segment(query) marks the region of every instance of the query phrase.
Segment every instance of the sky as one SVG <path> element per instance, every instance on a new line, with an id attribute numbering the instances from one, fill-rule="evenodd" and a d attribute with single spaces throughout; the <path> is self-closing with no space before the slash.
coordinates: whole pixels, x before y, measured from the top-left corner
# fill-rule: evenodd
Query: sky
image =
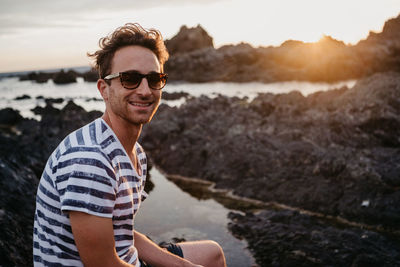
<path id="1" fill-rule="evenodd" d="M 262 46 L 277 46 L 289 39 L 310 42 L 318 41 L 325 34 L 349 44 L 355 44 L 368 36 L 369 31 L 380 32 L 385 22 L 389 19 L 400 15 L 400 0 L 167 0 L 81 0 L 77 1 L 65 0 L 0 0 L 0 72 L 6 72 L 82 66 L 91 65 L 90 59 L 86 56 L 87 52 L 94 52 L 98 47 L 98 40 L 110 33 L 116 28 L 128 22 L 137 22 L 146 28 L 155 28 L 161 31 L 165 39 L 169 39 L 176 35 L 182 25 L 194 27 L 200 24 L 213 38 L 215 48 L 228 44 L 248 43 L 255 47 Z"/>

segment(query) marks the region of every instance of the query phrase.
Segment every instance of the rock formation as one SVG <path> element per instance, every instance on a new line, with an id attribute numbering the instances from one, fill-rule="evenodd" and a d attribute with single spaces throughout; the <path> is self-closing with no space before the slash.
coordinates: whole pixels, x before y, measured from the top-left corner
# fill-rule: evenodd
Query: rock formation
<path id="1" fill-rule="evenodd" d="M 177 36 L 189 36 L 194 35 L 200 30 L 183 27 L 176 37 L 166 41 L 167 45 L 173 40 L 175 44 L 168 47 L 172 55 L 166 65 L 166 70 L 169 74 L 170 80 L 181 80 L 191 82 L 227 81 L 238 82 L 248 82 L 252 81 L 269 82 L 294 80 L 317 81 L 323 81 L 330 82 L 348 79 L 357 79 L 377 72 L 388 71 L 400 71 L 400 16 L 387 21 L 381 33 L 375 33 L 371 32 L 367 39 L 362 41 L 355 45 L 346 45 L 342 42 L 325 35 L 318 43 L 306 43 L 291 40 L 284 42 L 280 47 L 262 47 L 254 48 L 247 44 L 229 45 L 216 49 L 211 46 L 203 46 L 204 39 L 198 38 L 200 48 L 195 50 L 181 48 L 179 53 L 175 53 L 179 44 L 183 46 L 187 43 L 183 38 Z M 202 36 L 207 34 L 201 33 L 196 36 Z M 192 49 L 197 46 L 191 44 Z"/>
<path id="2" fill-rule="evenodd" d="M 265 201 L 273 201 L 323 214 L 342 217 L 352 221 L 400 230 L 400 206 L 393 204 L 400 201 L 400 153 L 400 77 L 398 73 L 375 74 L 360 81 L 351 89 L 343 88 L 331 91 L 315 93 L 306 97 L 295 91 L 287 94 L 261 94 L 249 103 L 244 99 L 220 96 L 214 99 L 204 97 L 189 99 L 180 109 L 162 106 L 152 123 L 146 126 L 143 133 L 143 144 L 157 164 L 168 173 L 201 178 L 216 182 L 218 188 L 231 188 L 235 194 Z"/>
<path id="3" fill-rule="evenodd" d="M 182 26 L 177 35 L 170 39 L 165 41 L 166 46 L 170 53 L 170 58 L 164 67 L 169 76 L 169 81 L 206 82 L 218 81 L 237 82 L 252 82 L 257 81 L 266 83 L 271 82 L 296 80 L 305 81 L 318 81 L 331 82 L 349 79 L 358 79 L 377 72 L 394 71 L 400 71 L 400 14 L 398 17 L 388 20 L 380 33 L 370 32 L 368 38 L 355 45 L 347 45 L 326 35 L 319 41 L 315 43 L 306 43 L 294 40 L 288 40 L 278 47 L 262 47 L 254 48 L 250 44 L 242 43 L 235 45 L 226 45 L 216 49 L 213 44 L 213 38 L 199 25 L 193 28 Z M 20 80 L 34 80 L 40 83 L 53 79 L 57 83 L 75 82 L 77 77 L 82 77 L 87 81 L 97 82 L 97 73 L 88 70 L 85 74 L 60 71 L 56 73 L 38 73 L 34 72 L 21 76 Z"/>
<path id="4" fill-rule="evenodd" d="M 166 44 L 168 50 L 171 55 L 175 55 L 181 53 L 185 53 L 190 52 L 201 49 L 210 47 L 213 48 L 213 40 L 211 36 L 209 36 L 207 32 L 199 25 L 194 28 L 187 28 L 186 26 L 182 26 L 178 34 L 169 40 L 166 40 L 165 44 Z"/>
<path id="5" fill-rule="evenodd" d="M 204 96 L 190 99 L 179 108 L 162 105 L 152 122 L 144 128 L 141 142 L 156 164 L 167 173 L 205 179 L 216 183 L 216 188 L 233 190 L 234 194 L 271 203 L 278 203 L 294 210 L 305 210 L 304 215 L 297 212 L 267 210 L 258 214 L 232 214 L 230 228 L 233 233 L 246 239 L 260 266 L 364 266 L 369 263 L 374 266 L 396 266 L 400 264 L 400 197 L 400 73 L 391 72 L 377 74 L 360 80 L 354 87 L 314 93 L 306 97 L 296 91 L 286 94 L 261 94 L 250 102 L 244 99 L 221 96 L 212 99 Z"/>
<path id="6" fill-rule="evenodd" d="M 61 71 L 55 74 L 53 78 L 54 83 L 57 84 L 62 84 L 75 83 L 76 81 L 77 73 L 71 70 L 67 72 L 64 72 L 64 70 L 61 70 Z"/>

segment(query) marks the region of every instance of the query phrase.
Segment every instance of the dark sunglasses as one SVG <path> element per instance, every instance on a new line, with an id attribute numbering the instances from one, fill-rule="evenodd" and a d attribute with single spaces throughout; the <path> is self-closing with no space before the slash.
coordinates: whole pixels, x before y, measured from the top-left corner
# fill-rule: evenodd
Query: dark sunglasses
<path id="1" fill-rule="evenodd" d="M 120 72 L 108 75 L 103 80 L 111 80 L 115 78 L 119 77 L 121 83 L 124 88 L 133 90 L 139 87 L 143 78 L 146 78 L 150 88 L 156 90 L 161 90 L 166 84 L 168 76 L 167 74 L 163 73 L 152 72 L 147 74 L 141 74 L 140 72 L 133 70 L 129 70 L 131 71 Z"/>

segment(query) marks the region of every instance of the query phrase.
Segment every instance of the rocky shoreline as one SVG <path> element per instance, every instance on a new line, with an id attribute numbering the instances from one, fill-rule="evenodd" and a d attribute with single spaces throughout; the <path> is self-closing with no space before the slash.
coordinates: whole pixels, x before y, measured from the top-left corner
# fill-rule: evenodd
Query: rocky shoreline
<path id="1" fill-rule="evenodd" d="M 243 215 L 231 213 L 228 217 L 233 221 L 229 226 L 230 231 L 240 238 L 245 238 L 249 244 L 249 248 L 260 266 L 356 266 L 360 267 L 371 266 L 400 266 L 400 255 L 399 251 L 400 245 L 399 238 L 388 234 L 384 235 L 374 231 L 370 231 L 357 227 L 351 227 L 340 225 L 332 225 L 321 219 L 294 211 L 283 210 L 277 211 L 265 210 L 257 214 L 250 213 Z"/>
<path id="2" fill-rule="evenodd" d="M 344 249 L 347 255 L 338 260 L 328 246 L 321 246 L 326 252 L 311 253 L 313 246 L 320 246 L 312 241 L 313 221 L 307 214 L 296 215 L 283 212 L 282 216 L 271 211 L 253 215 L 233 215 L 232 231 L 248 240 L 258 262 L 262 266 L 288 266 L 278 262 L 292 254 L 289 250 L 277 248 L 274 258 L 267 243 L 272 239 L 277 246 L 288 246 L 303 235 L 310 239 L 309 249 L 303 251 L 301 242 L 295 251 L 300 251 L 296 258 L 311 266 L 362 266 L 369 257 L 361 255 L 358 246 L 364 247 L 371 257 L 382 266 L 400 266 L 399 242 L 400 238 L 400 133 L 400 73 L 377 73 L 361 80 L 352 88 L 342 88 L 325 92 L 318 92 L 305 97 L 298 92 L 283 94 L 261 94 L 250 102 L 244 99 L 219 96 L 215 98 L 202 97 L 190 99 L 179 108 L 162 106 L 151 124 L 144 128 L 141 142 L 156 164 L 167 173 L 204 179 L 215 183 L 217 188 L 230 189 L 237 195 L 268 202 L 275 202 L 324 216 L 343 218 L 355 225 L 367 225 L 369 229 L 382 230 L 396 241 L 389 242 L 384 235 L 375 230 L 373 235 L 381 238 L 378 251 L 367 249 L 370 239 L 364 240 L 363 236 L 371 236 L 369 232 L 344 224 L 345 232 L 350 232 L 357 244 L 349 245 Z M 343 245 L 339 239 L 332 238 L 337 234 L 343 234 L 342 230 L 325 223 L 325 229 L 331 237 L 321 237 L 326 244 L 334 244 L 339 250 Z M 307 217 L 310 223 L 297 226 L 307 232 L 299 235 L 292 222 L 292 216 Z M 268 224 L 269 216 L 280 218 L 278 231 L 272 232 L 263 228 L 277 225 Z M 293 233 L 293 237 L 284 242 L 279 236 Z M 303 255 L 313 255 L 314 262 Z M 269 241 L 260 245 L 261 240 Z"/>
<path id="3" fill-rule="evenodd" d="M 268 83 L 270 82 L 298 80 L 303 81 L 319 81 L 330 82 L 365 77 L 377 72 L 392 71 L 400 71 L 400 16 L 387 20 L 380 33 L 370 32 L 368 37 L 354 45 L 346 44 L 329 36 L 325 36 L 316 43 L 306 43 L 294 40 L 289 40 L 283 43 L 278 47 L 254 47 L 246 43 L 242 43 L 235 45 L 225 45 L 216 49 L 213 44 L 213 39 L 200 25 L 194 28 L 189 28 L 182 26 L 178 34 L 166 42 L 167 47 L 171 54 L 171 58 L 167 62 L 165 68 L 172 80 L 180 80 L 194 82 L 226 81 L 233 82 L 252 82 L 256 81 Z"/>
<path id="4" fill-rule="evenodd" d="M 214 48 L 213 39 L 200 25 L 193 28 L 182 27 L 176 35 L 165 42 L 167 48 L 170 53 L 170 58 L 164 67 L 169 76 L 169 81 L 204 82 L 220 81 L 227 82 L 252 82 L 256 81 L 266 83 L 284 81 L 308 81 L 331 82 L 362 78 L 377 72 L 400 71 L 400 16 L 386 21 L 381 33 L 370 32 L 367 38 L 354 45 L 346 44 L 329 36 L 324 36 L 320 41 L 313 43 L 306 43 L 294 40 L 289 40 L 283 43 L 278 47 L 254 47 L 246 43 L 242 43 L 234 45 L 225 45 L 218 48 Z M 79 76 L 86 81 L 97 82 L 98 74 L 92 70 L 82 73 L 71 70 L 67 71 L 62 70 L 54 73 L 36 72 L 20 75 L 20 80 L 33 80 L 39 83 L 44 83 L 51 79 L 57 84 L 74 83 Z"/>
<path id="5" fill-rule="evenodd" d="M 190 98 L 179 108 L 162 105 L 152 122 L 145 127 L 140 141 L 153 161 L 167 173 L 213 181 L 217 188 L 232 190 L 236 195 L 267 202 L 274 202 L 321 215 L 317 216 L 292 210 L 272 209 L 247 214 L 231 213 L 229 228 L 234 234 L 248 241 L 249 247 L 260 266 L 400 266 L 400 141 L 400 74 L 395 72 L 376 74 L 361 80 L 353 87 L 315 93 L 305 97 L 296 91 L 286 94 L 261 94 L 253 100 L 220 96 L 213 98 L 204 97 Z M 0 185 L 0 262 L 6 266 L 25 266 L 31 263 L 32 230 L 34 202 L 37 183 L 49 154 L 69 132 L 100 116 L 100 112 L 88 112 L 70 101 L 61 111 L 51 105 L 59 100 L 47 99 L 45 108 L 36 107 L 33 111 L 42 117 L 41 121 L 22 118 L 17 111 L 10 109 L 0 110 Z M 354 224 L 333 223 L 325 220 L 324 216 L 344 218 Z M 171 100 L 181 95 L 170 95 Z M 368 225 L 368 229 L 363 229 L 362 225 Z"/>
<path id="6" fill-rule="evenodd" d="M 343 88 L 325 92 L 318 92 L 305 97 L 296 91 L 286 94 L 261 94 L 250 102 L 243 99 L 220 96 L 212 99 L 204 96 L 190 99 L 180 109 L 163 105 L 152 123 L 146 126 L 142 135 L 142 143 L 157 164 L 168 173 L 191 177 L 199 177 L 216 183 L 217 187 L 232 189 L 235 194 L 264 201 L 273 201 L 308 210 L 400 231 L 400 207 L 394 203 L 400 203 L 400 153 L 400 78 L 399 73 L 375 74 L 360 81 L 351 89 Z"/>
<path id="7" fill-rule="evenodd" d="M 48 157 L 58 144 L 70 131 L 74 130 L 100 116 L 102 112 L 87 112 L 82 108 L 70 102 L 61 110 L 53 108 L 50 98 L 45 108 L 36 108 L 34 112 L 42 117 L 40 122 L 35 120 L 22 118 L 18 111 L 8 108 L 0 110 L 0 146 L 1 150 L 0 157 L 0 228 L 0 266 L 32 266 L 32 232 L 36 193 L 38 182 Z"/>

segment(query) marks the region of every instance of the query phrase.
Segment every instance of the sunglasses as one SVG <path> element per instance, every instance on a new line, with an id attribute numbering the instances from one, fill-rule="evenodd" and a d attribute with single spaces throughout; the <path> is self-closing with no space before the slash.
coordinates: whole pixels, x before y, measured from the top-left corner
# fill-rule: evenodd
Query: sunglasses
<path id="1" fill-rule="evenodd" d="M 129 70 L 131 71 L 120 72 L 108 75 L 103 80 L 111 80 L 115 78 L 119 77 L 121 83 L 124 88 L 132 90 L 138 88 L 143 78 L 146 78 L 150 88 L 156 90 L 161 90 L 165 86 L 167 81 L 168 75 L 164 73 L 151 72 L 147 74 L 142 74 L 135 70 Z"/>

